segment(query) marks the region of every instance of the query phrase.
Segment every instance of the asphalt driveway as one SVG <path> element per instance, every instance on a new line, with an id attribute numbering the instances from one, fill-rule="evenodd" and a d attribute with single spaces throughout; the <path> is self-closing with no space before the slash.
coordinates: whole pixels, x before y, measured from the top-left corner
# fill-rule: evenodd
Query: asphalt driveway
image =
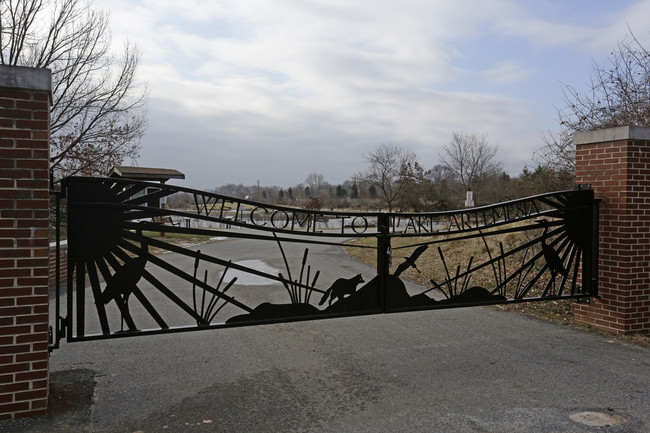
<path id="1" fill-rule="evenodd" d="M 487 307 L 481 307 L 349 318 L 65 344 L 51 355 L 51 414 L 46 417 L 0 423 L 0 432 L 392 432 L 650 432 L 650 350 L 610 338 Z M 335 246 L 325 254 L 335 270 L 343 264 L 349 272 L 372 273 L 372 269 L 348 258 Z"/>

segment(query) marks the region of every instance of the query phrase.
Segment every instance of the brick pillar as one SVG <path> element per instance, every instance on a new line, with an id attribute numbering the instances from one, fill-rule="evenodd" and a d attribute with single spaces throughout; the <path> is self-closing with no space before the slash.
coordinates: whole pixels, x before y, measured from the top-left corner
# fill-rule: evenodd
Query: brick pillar
<path id="1" fill-rule="evenodd" d="M 577 322 L 591 325 L 607 331 L 619 334 L 650 330 L 650 128 L 632 127 L 618 127 L 573 135 L 576 148 L 576 182 L 580 184 L 592 184 L 596 198 L 602 199 L 600 210 L 598 277 L 600 299 L 594 299 L 588 304 L 574 304 L 574 317 Z"/>
<path id="2" fill-rule="evenodd" d="M 49 183 L 49 121 L 51 85 L 51 74 L 48 70 L 0 65 L 0 420 L 45 414 L 47 408 L 48 386 L 48 271 Z"/>

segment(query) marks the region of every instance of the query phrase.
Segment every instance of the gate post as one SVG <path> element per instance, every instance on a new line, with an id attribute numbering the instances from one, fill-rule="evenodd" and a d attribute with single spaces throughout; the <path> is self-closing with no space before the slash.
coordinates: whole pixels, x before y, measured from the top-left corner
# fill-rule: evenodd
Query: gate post
<path id="1" fill-rule="evenodd" d="M 590 304 L 574 304 L 574 317 L 577 322 L 591 325 L 604 330 L 620 334 L 650 330 L 650 128 L 626 126 L 573 134 L 576 147 L 576 184 L 591 184 L 597 199 L 601 199 L 598 247 L 598 299 L 592 299 Z"/>
<path id="2" fill-rule="evenodd" d="M 49 302 L 48 298 L 49 206 L 49 119 L 51 92 L 51 75 L 50 70 L 0 65 L 0 337 L 0 420 L 46 414 L 48 387 L 48 320 Z"/>
<path id="3" fill-rule="evenodd" d="M 378 233 L 377 238 L 377 259 L 378 289 L 379 305 L 384 313 L 386 312 L 386 297 L 387 281 L 390 270 L 390 257 L 391 253 L 390 246 L 390 218 L 388 214 L 383 213 L 378 216 L 377 225 L 377 229 Z"/>

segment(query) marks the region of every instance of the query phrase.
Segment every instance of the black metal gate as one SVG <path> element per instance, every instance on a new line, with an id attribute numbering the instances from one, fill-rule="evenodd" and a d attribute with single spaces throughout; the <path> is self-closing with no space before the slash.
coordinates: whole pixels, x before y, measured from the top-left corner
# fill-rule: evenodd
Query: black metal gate
<path id="1" fill-rule="evenodd" d="M 598 207 L 589 187 L 541 195 L 483 207 L 448 212 L 422 213 L 338 212 L 274 206 L 187 188 L 120 179 L 71 177 L 64 181 L 62 195 L 67 201 L 68 247 L 67 286 L 64 300 L 65 317 L 61 317 L 58 295 L 52 347 L 57 347 L 61 337 L 73 341 L 359 315 L 568 298 L 585 298 L 596 295 L 596 254 Z M 315 250 L 342 246 L 376 255 L 376 271 L 347 275 L 343 265 L 335 275 L 322 276 Z M 172 194 L 190 194 L 193 204 L 190 209 L 180 210 L 156 205 Z M 174 240 L 177 236 L 206 236 L 207 243 L 192 246 Z M 258 252 L 275 250 L 277 268 L 258 260 Z M 435 262 L 437 271 L 423 276 L 419 268 L 426 262 Z M 250 259 L 242 261 L 238 244 L 231 241 L 246 242 Z M 415 288 L 404 282 L 410 274 L 425 282 Z M 241 282 L 248 278 L 256 279 L 255 285 Z"/>

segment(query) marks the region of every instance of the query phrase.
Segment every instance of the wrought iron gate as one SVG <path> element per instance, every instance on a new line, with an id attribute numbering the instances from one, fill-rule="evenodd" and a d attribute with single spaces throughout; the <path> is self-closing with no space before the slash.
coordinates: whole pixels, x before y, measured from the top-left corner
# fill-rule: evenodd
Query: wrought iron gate
<path id="1" fill-rule="evenodd" d="M 120 179 L 72 177 L 64 180 L 62 195 L 67 199 L 68 257 L 65 317 L 60 317 L 58 303 L 52 347 L 57 347 L 62 336 L 72 341 L 359 315 L 568 298 L 584 298 L 596 295 L 596 253 L 598 210 L 592 191 L 587 187 L 541 195 L 483 207 L 448 212 L 422 213 L 338 212 L 275 206 L 187 188 Z M 376 255 L 376 270 L 348 276 L 344 266 L 334 275 L 322 275 L 314 250 L 343 246 Z M 193 207 L 181 210 L 156 205 L 165 198 L 180 193 L 190 194 Z M 207 243 L 191 246 L 173 240 L 178 235 L 206 236 Z M 276 268 L 258 259 L 258 250 L 276 252 Z M 409 289 L 404 281 L 408 275 L 424 278 L 425 284 Z M 437 272 L 421 276 L 422 263 L 437 262 Z M 246 242 L 249 259 L 242 259 L 236 242 Z M 460 255 L 454 250 L 465 244 Z"/>

